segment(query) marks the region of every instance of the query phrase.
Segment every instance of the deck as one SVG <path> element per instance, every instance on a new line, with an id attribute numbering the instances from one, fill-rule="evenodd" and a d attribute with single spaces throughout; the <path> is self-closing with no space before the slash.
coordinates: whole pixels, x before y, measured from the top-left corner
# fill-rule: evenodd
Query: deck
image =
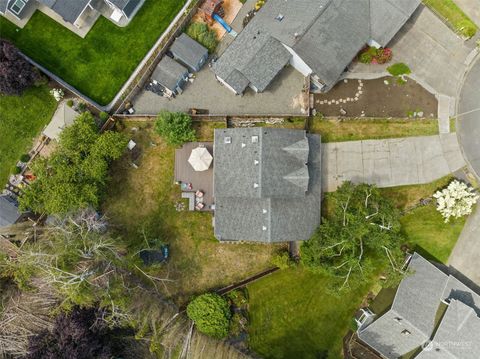
<path id="1" fill-rule="evenodd" d="M 214 204 L 213 193 L 213 170 L 214 162 L 207 171 L 196 172 L 188 162 L 188 159 L 193 149 L 194 149 L 200 145 L 204 145 L 213 157 L 213 142 L 193 142 L 184 144 L 182 148 L 175 150 L 175 164 L 174 173 L 176 182 L 189 183 L 192 185 L 192 189 L 184 192 L 196 192 L 198 189 L 204 193 L 203 200 L 205 207 L 201 211 L 209 211 L 213 210 L 212 205 Z"/>

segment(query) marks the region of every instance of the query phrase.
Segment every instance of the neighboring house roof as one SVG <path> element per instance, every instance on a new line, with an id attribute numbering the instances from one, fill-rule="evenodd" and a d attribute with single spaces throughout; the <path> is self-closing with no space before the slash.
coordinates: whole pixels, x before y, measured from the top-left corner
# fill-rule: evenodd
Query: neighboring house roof
<path id="1" fill-rule="evenodd" d="M 127 17 L 130 17 L 134 11 L 141 0 L 108 0 L 119 9 L 122 10 Z"/>
<path id="2" fill-rule="evenodd" d="M 189 67 L 193 69 L 198 67 L 202 60 L 208 57 L 208 51 L 205 47 L 194 40 L 186 34 L 182 33 L 174 42 L 170 48 L 170 50 L 174 56 L 180 60 Z"/>
<path id="3" fill-rule="evenodd" d="M 248 75 L 248 71 L 258 71 L 252 65 L 260 66 L 258 73 L 267 72 L 263 80 L 270 83 L 278 72 L 279 63 L 285 64 L 285 58 L 290 58 L 284 51 L 279 57 L 279 45 L 274 45 L 273 39 L 289 48 L 299 56 L 328 87 L 332 87 L 360 49 L 370 40 L 374 40 L 384 47 L 405 23 L 419 5 L 421 0 L 297 0 L 293 1 L 279 0 L 269 0 L 237 37 L 213 66 L 215 74 L 233 87 L 236 87 L 227 80 L 233 71 L 239 71 L 256 87 Z M 277 59 L 273 64 L 267 61 L 261 63 L 260 59 Z M 262 88 L 266 87 L 262 82 Z"/>
<path id="4" fill-rule="evenodd" d="M 307 135 L 305 131 L 296 130 L 264 128 L 248 128 L 246 129 L 221 129 L 215 131 L 214 161 L 215 235 L 220 241 L 239 240 L 265 242 L 278 242 L 309 239 L 320 223 L 321 185 L 321 158 L 320 137 L 315 135 Z"/>
<path id="5" fill-rule="evenodd" d="M 50 8 L 59 15 L 66 21 L 70 23 L 74 23 L 79 17 L 83 12 L 86 7 L 92 0 L 74 0 L 76 1 L 68 0 L 37 0 Z"/>
<path id="6" fill-rule="evenodd" d="M 12 225 L 16 223 L 21 216 L 21 214 L 18 209 L 18 205 L 16 201 L 10 197 L 6 195 L 0 195 L 0 227 L 4 227 Z"/>
<path id="7" fill-rule="evenodd" d="M 173 91 L 177 86 L 180 81 L 188 74 L 188 70 L 183 66 L 174 60 L 167 56 L 164 56 L 157 66 L 152 75 L 152 79 L 155 80 L 167 88 Z"/>
<path id="8" fill-rule="evenodd" d="M 61 132 L 67 127 L 73 124 L 75 119 L 79 116 L 79 113 L 74 110 L 63 101 L 58 107 L 51 120 L 43 132 L 45 136 L 53 140 L 58 140 Z"/>
<path id="9" fill-rule="evenodd" d="M 412 273 L 402 280 L 390 310 L 367 326 L 359 330 L 358 335 L 361 340 L 383 355 L 388 358 L 397 358 L 420 347 L 429 341 L 439 324 L 438 314 L 441 313 L 442 306 L 449 302 L 453 303 L 457 301 L 462 303 L 476 313 L 475 318 L 480 312 L 480 297 L 470 289 L 454 277 L 446 274 L 415 252 L 410 262 L 409 269 Z M 455 308 L 448 308 L 447 313 L 455 310 Z M 457 358 L 469 359 L 463 355 Z M 446 317 L 442 317 L 441 326 Z M 468 318 L 463 315 L 462 320 Z M 455 333 L 451 333 L 453 339 Z"/>

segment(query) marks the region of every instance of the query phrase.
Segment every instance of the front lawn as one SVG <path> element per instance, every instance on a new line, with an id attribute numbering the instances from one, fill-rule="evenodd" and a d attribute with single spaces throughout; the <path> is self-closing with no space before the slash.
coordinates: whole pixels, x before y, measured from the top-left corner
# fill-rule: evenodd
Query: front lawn
<path id="1" fill-rule="evenodd" d="M 21 155 L 29 151 L 34 138 L 51 119 L 57 105 L 47 86 L 29 88 L 20 96 L 12 96 L 0 95 L 0 186 L 3 186 L 7 181 Z"/>
<path id="2" fill-rule="evenodd" d="M 434 204 L 420 207 L 408 213 L 401 218 L 401 222 L 404 234 L 407 239 L 407 243 L 416 251 L 428 259 L 443 263 L 446 263 L 458 239 L 465 224 L 466 218 L 452 220 L 448 223 L 444 222 L 443 218 L 436 209 Z"/>
<path id="3" fill-rule="evenodd" d="M 97 21 L 84 40 L 39 11 L 36 11 L 23 30 L 18 28 L 3 17 L 0 17 L 0 27 L 2 37 L 11 40 L 20 50 L 74 87 L 100 104 L 105 105 L 109 103 L 127 80 L 136 67 L 183 6 L 186 0 L 147 0 L 129 25 L 123 28 L 117 26 L 102 16 Z"/>
<path id="4" fill-rule="evenodd" d="M 423 3 L 428 7 L 432 9 L 449 22 L 454 29 L 460 34 L 465 37 L 469 38 L 474 36 L 478 29 L 471 19 L 455 4 L 454 0 L 423 0 Z"/>
<path id="5" fill-rule="evenodd" d="M 323 143 L 330 142 L 348 141 L 374 139 L 381 139 L 402 137 L 438 135 L 438 120 L 413 120 L 391 119 L 357 119 L 329 120 L 317 117 L 312 119 L 309 126 L 310 132 L 321 134 Z"/>

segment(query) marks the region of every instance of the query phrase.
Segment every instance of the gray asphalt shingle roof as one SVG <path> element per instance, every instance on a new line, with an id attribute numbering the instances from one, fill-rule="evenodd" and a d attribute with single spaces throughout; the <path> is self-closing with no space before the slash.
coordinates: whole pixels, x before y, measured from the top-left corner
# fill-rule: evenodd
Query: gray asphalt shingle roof
<path id="1" fill-rule="evenodd" d="M 183 66 L 174 60 L 167 56 L 164 56 L 157 66 L 152 75 L 152 78 L 164 86 L 173 91 L 174 91 L 178 83 L 188 74 L 188 70 Z"/>
<path id="2" fill-rule="evenodd" d="M 358 335 L 361 340 L 388 358 L 397 358 L 418 348 L 425 344 L 436 330 L 436 316 L 441 303 L 456 303 L 452 308 L 448 307 L 447 312 L 456 312 L 462 314 L 461 320 L 469 319 L 471 314 L 475 319 L 473 325 L 480 325 L 477 315 L 480 307 L 480 297 L 465 285 L 452 276 L 446 274 L 415 252 L 408 267 L 412 273 L 402 280 L 390 310 L 367 326 L 359 331 Z M 457 332 L 447 332 L 443 334 L 451 340 L 459 339 L 458 335 L 465 335 Z M 457 311 L 457 302 L 470 309 L 466 311 Z M 440 328 L 448 317 L 444 316 L 440 324 Z M 468 358 L 463 356 L 453 356 L 453 358 Z M 401 334 L 407 329 L 408 334 Z M 430 358 L 427 353 L 423 358 Z M 447 320 L 445 328 L 449 327 Z M 477 358 L 480 352 L 476 351 Z"/>
<path id="3" fill-rule="evenodd" d="M 321 184 L 321 160 L 320 137 L 315 135 L 307 135 L 305 131 L 267 128 L 250 128 L 246 129 L 220 129 L 215 131 L 214 160 L 215 236 L 221 240 L 238 240 L 268 242 L 276 242 L 309 239 L 320 222 Z"/>
<path id="4" fill-rule="evenodd" d="M 212 67 L 215 74 L 233 87 L 242 88 L 227 81 L 233 71 L 238 71 L 251 81 L 252 85 L 260 89 L 250 78 L 249 71 L 257 71 L 262 78 L 262 89 L 265 89 L 281 69 L 280 64 L 285 65 L 291 57 L 286 52 L 280 56 L 280 44 L 290 47 L 305 62 L 327 87 L 333 86 L 360 49 L 371 39 L 375 40 L 385 46 L 405 23 L 420 3 L 420 0 L 297 0 L 293 1 L 279 0 L 269 0 L 256 15 Z M 261 58 L 278 59 L 274 62 L 255 60 Z M 279 41 L 275 45 L 273 40 Z M 268 41 L 271 45 L 265 46 Z"/>
<path id="5" fill-rule="evenodd" d="M 170 50 L 175 57 L 181 60 L 181 61 L 192 69 L 196 68 L 202 60 L 208 57 L 208 51 L 205 47 L 194 40 L 186 34 L 182 33 L 174 42 L 170 48 Z"/>
<path id="6" fill-rule="evenodd" d="M 5 12 L 7 8 L 8 2 L 8 0 L 0 0 L 0 13 L 5 14 Z"/>
<path id="7" fill-rule="evenodd" d="M 11 197 L 4 195 L 0 195 L 0 227 L 9 226 L 15 223 L 21 217 L 21 213 L 18 210 L 18 206 L 16 202 Z"/>
<path id="8" fill-rule="evenodd" d="M 87 5 L 89 4 L 91 0 L 74 0 L 76 1 L 68 0 L 37 0 L 49 7 L 59 15 L 66 21 L 70 23 L 74 23 L 82 13 Z"/>
<path id="9" fill-rule="evenodd" d="M 130 17 L 133 12 L 137 6 L 140 2 L 140 0 L 110 0 L 110 2 L 116 6 L 116 7 L 124 12 L 127 17 Z"/>

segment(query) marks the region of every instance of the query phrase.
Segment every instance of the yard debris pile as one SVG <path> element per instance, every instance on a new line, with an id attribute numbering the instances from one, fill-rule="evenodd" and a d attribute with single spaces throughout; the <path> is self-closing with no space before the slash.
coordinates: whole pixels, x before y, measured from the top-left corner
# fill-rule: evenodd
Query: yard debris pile
<path id="1" fill-rule="evenodd" d="M 277 118 L 259 119 L 251 118 L 253 119 L 237 118 L 232 118 L 230 121 L 230 125 L 235 128 L 239 128 L 252 127 L 258 126 L 259 124 L 274 125 L 280 125 L 284 123 L 286 121 L 282 118 Z"/>

